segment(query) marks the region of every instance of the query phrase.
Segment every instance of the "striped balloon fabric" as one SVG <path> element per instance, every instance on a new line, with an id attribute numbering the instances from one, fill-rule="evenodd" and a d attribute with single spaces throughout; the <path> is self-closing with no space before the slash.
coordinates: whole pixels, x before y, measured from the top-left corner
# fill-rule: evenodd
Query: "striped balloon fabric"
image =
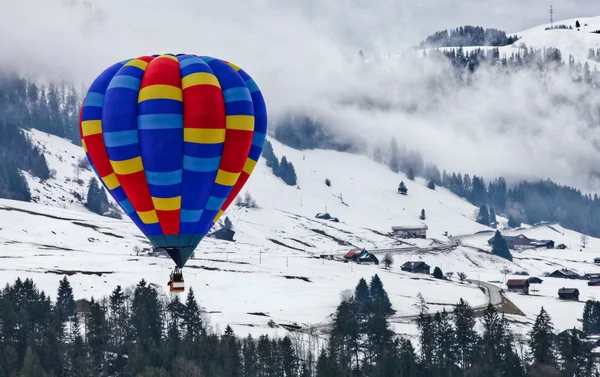
<path id="1" fill-rule="evenodd" d="M 198 244 L 233 201 L 247 181 L 261 155 L 267 129 L 267 116 L 264 98 L 255 82 L 248 74 L 232 63 L 210 57 L 187 54 L 164 54 L 140 57 L 114 64 L 99 75 L 92 84 L 84 99 L 80 114 L 80 131 L 84 150 L 93 168 L 105 187 L 131 219 L 156 247 L 166 248 L 178 267 L 182 268 Z"/>

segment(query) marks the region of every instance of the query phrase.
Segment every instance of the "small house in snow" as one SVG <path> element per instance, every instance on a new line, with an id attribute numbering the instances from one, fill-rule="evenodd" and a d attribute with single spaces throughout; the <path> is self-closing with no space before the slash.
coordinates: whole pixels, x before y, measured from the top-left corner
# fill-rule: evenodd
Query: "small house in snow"
<path id="1" fill-rule="evenodd" d="M 559 269 L 561 270 L 556 270 L 547 276 L 555 278 L 576 279 L 579 279 L 580 277 L 577 273 L 571 270 L 565 269 Z"/>
<path id="2" fill-rule="evenodd" d="M 591 280 L 600 279 L 600 273 L 587 273 L 583 275 L 583 279 L 587 280 Z"/>
<path id="3" fill-rule="evenodd" d="M 587 285 L 590 286 L 600 286 L 600 279 L 592 279 L 588 281 Z"/>
<path id="4" fill-rule="evenodd" d="M 596 257 L 595 259 L 594 257 L 593 263 L 596 264 L 600 264 L 600 257 Z"/>
<path id="5" fill-rule="evenodd" d="M 543 280 L 537 277 L 531 277 L 527 279 L 527 281 L 530 285 L 533 284 L 539 284 L 543 283 Z"/>
<path id="6" fill-rule="evenodd" d="M 527 279 L 509 279 L 506 284 L 507 286 L 507 290 L 510 292 L 517 292 L 527 294 L 525 295 L 529 294 L 529 288 L 530 284 Z"/>
<path id="7" fill-rule="evenodd" d="M 351 261 L 358 262 L 358 261 L 361 257 L 365 257 L 368 253 L 366 249 L 365 249 L 356 248 L 351 250 L 344 255 L 345 262 Z"/>
<path id="8" fill-rule="evenodd" d="M 419 224 L 421 225 L 403 226 L 393 226 L 392 229 L 393 235 L 400 238 L 419 238 L 426 239 L 426 233 L 428 228 L 426 224 Z"/>
<path id="9" fill-rule="evenodd" d="M 430 274 L 430 266 L 425 263 L 426 262 L 420 261 L 416 261 L 414 262 L 408 262 L 404 263 L 401 267 L 401 270 L 404 271 L 413 273 L 417 273 Z"/>
<path id="10" fill-rule="evenodd" d="M 579 293 L 578 289 L 574 288 L 564 288 L 564 287 L 558 290 L 558 292 L 559 298 L 563 300 L 570 300 L 579 301 Z"/>
<path id="11" fill-rule="evenodd" d="M 379 265 L 379 261 L 377 257 L 374 254 L 368 253 L 366 255 L 358 258 L 358 264 L 372 264 Z"/>

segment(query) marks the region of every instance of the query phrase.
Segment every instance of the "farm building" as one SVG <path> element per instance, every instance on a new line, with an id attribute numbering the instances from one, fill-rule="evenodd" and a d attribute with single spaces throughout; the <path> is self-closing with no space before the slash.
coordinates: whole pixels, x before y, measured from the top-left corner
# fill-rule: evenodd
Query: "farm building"
<path id="1" fill-rule="evenodd" d="M 529 238 L 522 234 L 515 236 L 502 236 L 505 240 L 509 249 L 530 248 L 536 248 L 540 247 L 549 248 L 554 248 L 554 241 L 550 240 L 537 240 Z M 488 240 L 488 245 L 493 245 L 493 237 Z"/>
<path id="2" fill-rule="evenodd" d="M 404 226 L 393 226 L 392 229 L 393 235 L 402 238 L 421 238 L 426 239 L 426 232 L 428 228 L 426 224 L 420 224 L 422 225 Z"/>
<path id="3" fill-rule="evenodd" d="M 351 261 L 358 262 L 358 261 L 361 257 L 365 257 L 368 253 L 366 249 L 365 249 L 356 248 L 351 250 L 344 255 L 345 262 Z"/>
<path id="4" fill-rule="evenodd" d="M 577 273 L 571 270 L 566 269 L 562 269 L 560 270 L 556 270 L 547 276 L 557 278 L 575 279 L 579 279 L 580 277 Z"/>
<path id="5" fill-rule="evenodd" d="M 600 264 L 600 257 L 595 257 L 593 263 L 596 264 Z"/>
<path id="6" fill-rule="evenodd" d="M 587 284 L 589 285 L 587 286 L 600 286 L 600 279 L 592 279 L 590 280 L 589 280 Z"/>
<path id="7" fill-rule="evenodd" d="M 558 292 L 559 298 L 563 300 L 571 300 L 578 301 L 579 299 L 579 293 L 578 289 L 574 288 L 564 288 L 564 287 L 558 290 Z"/>
<path id="8" fill-rule="evenodd" d="M 404 271 L 414 273 L 419 273 L 430 274 L 430 266 L 428 265 L 424 262 L 420 261 L 415 261 L 417 262 L 408 262 L 404 263 L 401 267 L 401 270 Z"/>
<path id="9" fill-rule="evenodd" d="M 583 279 L 588 280 L 595 280 L 600 279 L 600 273 L 587 273 L 583 275 Z"/>
<path id="10" fill-rule="evenodd" d="M 372 264 L 379 265 L 379 261 L 377 257 L 374 254 L 368 253 L 367 254 L 358 258 L 358 262 L 356 263 L 363 264 Z"/>
<path id="11" fill-rule="evenodd" d="M 537 277 L 531 277 L 527 279 L 527 282 L 530 284 L 539 284 L 543 283 L 543 280 Z"/>
<path id="12" fill-rule="evenodd" d="M 529 288 L 530 284 L 527 279 L 509 279 L 506 284 L 507 286 L 507 290 L 510 292 L 518 292 L 526 294 L 529 294 Z"/>

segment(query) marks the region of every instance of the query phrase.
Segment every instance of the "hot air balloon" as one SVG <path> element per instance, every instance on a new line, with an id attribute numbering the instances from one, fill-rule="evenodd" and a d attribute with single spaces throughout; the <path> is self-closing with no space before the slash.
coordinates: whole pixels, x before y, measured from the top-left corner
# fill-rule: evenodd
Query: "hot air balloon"
<path id="1" fill-rule="evenodd" d="M 165 249 L 176 264 L 169 286 L 172 291 L 183 291 L 183 280 L 181 270 L 199 243 L 235 199 L 253 171 L 261 154 L 267 130 L 267 116 L 264 98 L 254 80 L 244 71 L 232 63 L 211 57 L 188 54 L 162 54 L 128 59 L 110 66 L 94 80 L 84 98 L 80 113 L 80 132 L 84 151 L 94 171 L 110 194 L 155 248 Z"/>

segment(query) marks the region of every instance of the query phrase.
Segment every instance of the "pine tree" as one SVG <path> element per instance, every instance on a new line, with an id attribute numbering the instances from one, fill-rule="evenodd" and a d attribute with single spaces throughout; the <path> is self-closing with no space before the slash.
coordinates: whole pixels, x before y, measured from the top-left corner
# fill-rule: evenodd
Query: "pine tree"
<path id="1" fill-rule="evenodd" d="M 194 291 L 191 287 L 186 298 L 185 310 L 183 318 L 183 323 L 186 330 L 186 339 L 190 341 L 194 341 L 200 337 L 203 331 L 202 313 L 194 295 Z"/>
<path id="2" fill-rule="evenodd" d="M 594 307 L 594 301 L 590 300 L 587 300 L 584 307 L 582 319 L 582 329 L 585 334 L 588 335 L 594 334 L 594 330 L 596 329 L 596 325 L 594 322 L 595 318 Z"/>
<path id="3" fill-rule="evenodd" d="M 498 230 L 497 230 L 492 241 L 492 254 L 496 255 L 506 259 L 512 261 L 512 256 L 508 248 L 506 241 L 502 236 Z"/>
<path id="4" fill-rule="evenodd" d="M 435 181 L 434 183 L 433 179 L 430 179 L 427 185 L 428 188 L 434 190 L 435 188 Z"/>
<path id="5" fill-rule="evenodd" d="M 415 177 L 415 175 L 412 167 L 411 166 L 408 170 L 407 174 L 407 178 L 412 181 L 414 181 Z"/>
<path id="6" fill-rule="evenodd" d="M 484 225 L 488 226 L 490 222 L 490 218 L 487 207 L 485 205 L 481 205 L 476 221 L 481 224 Z"/>
<path id="7" fill-rule="evenodd" d="M 478 336 L 475 328 L 476 322 L 474 318 L 474 312 L 470 305 L 461 298 L 454 310 L 454 315 L 455 321 L 457 357 L 458 363 L 463 370 L 470 368 L 475 358 Z"/>
<path id="8" fill-rule="evenodd" d="M 46 377 L 47 375 L 44 370 L 40 362 L 39 358 L 33 351 L 32 346 L 28 346 L 26 352 L 22 367 L 21 366 L 20 376 L 25 377 Z"/>
<path id="9" fill-rule="evenodd" d="M 376 273 L 372 278 L 369 287 L 371 300 L 375 303 L 378 302 L 382 305 L 383 311 L 386 315 L 393 313 L 392 306 L 388 296 L 378 275 Z"/>
<path id="10" fill-rule="evenodd" d="M 398 187 L 398 193 L 405 195 L 406 195 L 408 190 L 403 181 L 402 180 Z"/>
<path id="11" fill-rule="evenodd" d="M 365 279 L 361 278 L 355 289 L 354 295 L 356 304 L 357 305 L 357 309 L 359 313 L 365 313 L 370 308 L 371 302 L 371 293 L 368 285 Z"/>
<path id="12" fill-rule="evenodd" d="M 434 321 L 435 331 L 434 335 L 435 341 L 435 345 L 434 362 L 440 372 L 451 376 L 456 368 L 457 360 L 456 345 L 456 335 L 449 318 L 449 314 L 444 309 L 441 313 L 437 312 L 434 317 Z"/>
<path id="13" fill-rule="evenodd" d="M 509 215 L 508 220 L 508 226 L 512 228 L 517 228 L 521 226 L 521 221 L 517 220 L 513 215 Z"/>
<path id="14" fill-rule="evenodd" d="M 493 228 L 496 228 L 497 224 L 497 220 L 496 215 L 494 209 L 490 207 L 489 212 L 489 226 Z"/>
<path id="15" fill-rule="evenodd" d="M 89 359 L 91 365 L 91 369 L 96 373 L 93 374 L 106 375 L 108 371 L 108 366 L 106 361 L 106 357 L 108 349 L 108 326 L 105 313 L 102 307 L 92 298 L 90 305 L 90 312 L 87 318 L 86 328 L 87 338 L 86 340 L 89 347 L 90 356 Z"/>
<path id="16" fill-rule="evenodd" d="M 444 277 L 442 270 L 438 267 L 436 266 L 434 269 L 433 274 L 434 278 L 439 279 L 443 279 Z"/>
<path id="17" fill-rule="evenodd" d="M 556 365 L 556 360 L 553 347 L 553 326 L 550 317 L 543 307 L 542 307 L 533 327 L 530 333 L 529 347 L 530 346 L 534 362 L 552 366 Z"/>
<path id="18" fill-rule="evenodd" d="M 425 220 L 426 218 L 425 214 L 425 210 L 423 209 L 422 209 L 420 217 L 421 220 Z"/>
<path id="19" fill-rule="evenodd" d="M 57 302 L 56 304 L 60 312 L 60 317 L 63 322 L 67 321 L 70 317 L 74 315 L 75 311 L 75 302 L 71 285 L 66 276 L 60 281 L 58 290 L 57 295 Z"/>

